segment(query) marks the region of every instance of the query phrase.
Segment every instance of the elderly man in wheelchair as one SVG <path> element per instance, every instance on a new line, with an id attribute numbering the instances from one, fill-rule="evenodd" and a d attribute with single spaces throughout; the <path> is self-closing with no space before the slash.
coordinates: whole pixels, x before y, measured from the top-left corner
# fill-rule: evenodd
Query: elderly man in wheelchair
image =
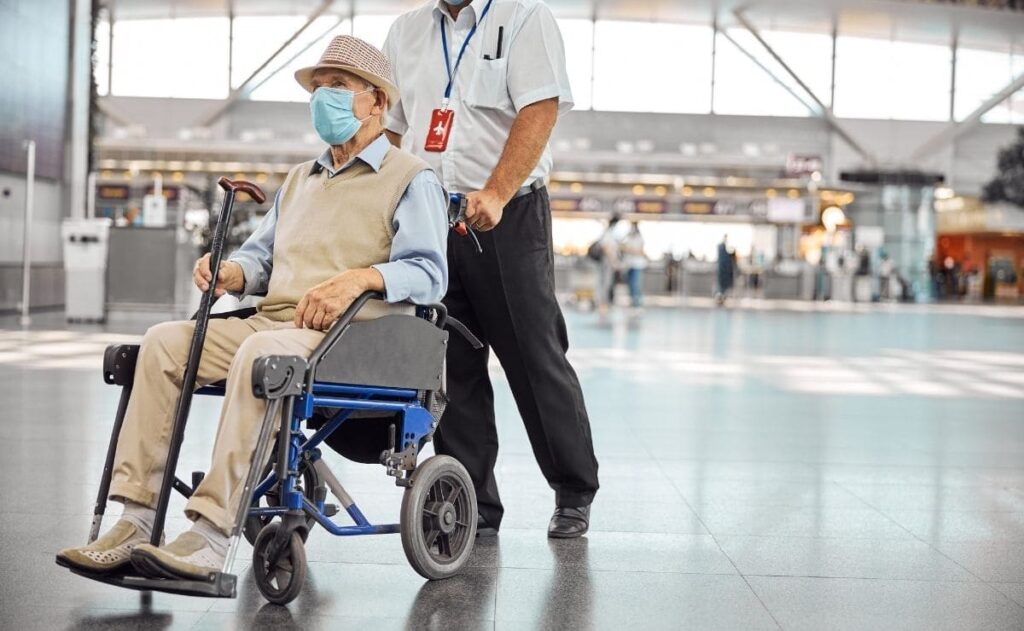
<path id="1" fill-rule="evenodd" d="M 316 521 L 334 534 L 372 534 L 401 531 L 398 525 L 371 526 L 320 460 L 319 443 L 339 444 L 339 427 L 366 422 L 375 439 L 365 460 L 383 463 L 402 486 L 413 487 L 418 472 L 415 454 L 431 436 L 442 404 L 445 310 L 438 304 L 447 286 L 447 198 L 436 176 L 421 159 L 391 146 L 383 135 L 382 116 L 398 97 L 386 56 L 356 37 L 335 37 L 316 66 L 298 71 L 295 78 L 311 93 L 312 124 L 329 147 L 318 159 L 292 168 L 261 225 L 239 250 L 219 265 L 213 292 L 210 254 L 197 261 L 193 277 L 198 288 L 211 294 L 265 295 L 254 316 L 210 319 L 194 379 L 200 393 L 221 394 L 225 397 L 208 473 L 195 477 L 192 488 L 173 477 L 175 402 L 182 395 L 183 371 L 197 324 L 183 320 L 150 327 L 137 351 L 121 350 L 111 365 L 134 363 L 134 375 L 125 378 L 120 432 L 112 440 L 108 497 L 125 505 L 120 521 L 88 545 L 61 550 L 57 562 L 89 577 L 126 575 L 171 581 L 167 590 L 191 594 L 188 581 L 210 581 L 226 568 L 241 530 L 268 562 L 253 566 L 265 595 L 282 603 L 295 597 L 296 580 L 283 581 L 278 570 L 301 571 L 301 542 Z M 414 567 L 428 578 L 442 578 L 452 561 L 452 536 L 457 533 L 460 548 L 471 547 L 476 524 L 474 489 L 460 464 L 449 458 L 413 500 L 424 513 L 403 505 L 402 539 Z M 167 480 L 189 497 L 185 512 L 194 525 L 171 541 L 152 541 L 155 521 L 164 526 L 156 506 Z M 338 508 L 324 503 L 328 486 L 357 525 L 342 528 L 328 519 Z M 300 430 L 299 421 L 309 421 L 318 434 L 309 440 Z M 151 582 L 134 585 L 138 589 L 160 589 Z M 278 544 L 269 562 L 266 551 L 274 540 Z M 273 433 L 279 430 L 277 449 L 273 451 Z M 405 532 L 407 518 L 418 525 Z"/>

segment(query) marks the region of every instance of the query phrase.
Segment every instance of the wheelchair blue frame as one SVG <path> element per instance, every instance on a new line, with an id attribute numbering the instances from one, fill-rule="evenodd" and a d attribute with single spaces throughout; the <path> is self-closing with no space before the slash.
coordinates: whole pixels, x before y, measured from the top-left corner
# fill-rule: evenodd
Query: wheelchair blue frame
<path id="1" fill-rule="evenodd" d="M 372 525 L 354 502 L 345 508 L 355 526 L 343 526 L 336 523 L 325 514 L 325 501 L 310 502 L 296 487 L 300 462 L 305 459 L 312 464 L 321 458 L 318 446 L 342 425 L 357 410 L 402 413 L 402 443 L 411 442 L 417 445 L 432 433 L 434 420 L 430 413 L 418 401 L 419 394 L 416 390 L 359 386 L 314 382 L 311 391 L 297 396 L 291 419 L 291 439 L 288 451 L 288 475 L 281 486 L 278 506 L 258 508 L 258 502 L 279 482 L 278 472 L 274 470 L 257 486 L 253 494 L 249 516 L 270 518 L 301 510 L 334 536 L 347 536 L 400 533 L 400 524 Z M 338 414 L 308 438 L 301 432 L 301 424 L 312 417 L 314 408 L 326 408 L 339 410 Z M 207 386 L 196 390 L 195 395 L 224 396 L 224 387 Z"/>

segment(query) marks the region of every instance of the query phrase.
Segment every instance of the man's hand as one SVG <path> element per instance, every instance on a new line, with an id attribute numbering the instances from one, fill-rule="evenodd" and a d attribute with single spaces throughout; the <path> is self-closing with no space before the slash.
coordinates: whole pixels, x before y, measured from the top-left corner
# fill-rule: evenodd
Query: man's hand
<path id="1" fill-rule="evenodd" d="M 231 261 L 221 261 L 214 296 L 219 297 L 228 292 L 241 292 L 244 288 L 245 280 L 243 270 L 238 263 Z M 212 273 L 210 267 L 210 254 L 206 254 L 196 261 L 193 272 L 194 283 L 202 292 L 206 292 L 212 279 Z"/>
<path id="2" fill-rule="evenodd" d="M 476 230 L 484 232 L 494 229 L 502 219 L 503 209 L 509 200 L 503 198 L 495 191 L 485 188 L 485 189 L 467 194 L 466 220 L 468 225 Z"/>
<path id="3" fill-rule="evenodd" d="M 293 320 L 296 328 L 305 328 L 326 331 L 363 292 L 370 291 L 384 291 L 384 281 L 380 273 L 371 267 L 366 269 L 349 270 L 313 287 L 307 291 L 297 306 Z"/>

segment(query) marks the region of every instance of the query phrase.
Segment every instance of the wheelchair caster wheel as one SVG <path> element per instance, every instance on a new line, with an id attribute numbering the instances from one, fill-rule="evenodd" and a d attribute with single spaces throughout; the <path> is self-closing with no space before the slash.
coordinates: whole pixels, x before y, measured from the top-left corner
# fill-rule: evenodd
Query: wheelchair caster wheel
<path id="1" fill-rule="evenodd" d="M 286 545 L 280 550 L 274 550 L 276 536 L 281 524 L 273 523 L 264 528 L 259 534 L 254 545 L 253 560 L 253 569 L 255 581 L 260 592 L 271 603 L 285 605 L 296 598 L 304 583 L 306 571 L 306 556 L 301 535 L 297 532 L 292 532 Z"/>
<path id="2" fill-rule="evenodd" d="M 406 557 L 417 573 L 430 580 L 444 579 L 457 574 L 468 560 L 474 544 L 477 524 L 477 502 L 472 481 L 467 471 L 457 460 L 448 456 L 433 456 L 422 462 L 413 473 L 410 486 L 404 492 L 401 511 L 401 537 Z"/>
<path id="3" fill-rule="evenodd" d="M 322 484 L 314 467 L 304 461 L 300 466 L 301 491 L 311 502 L 315 501 L 314 492 Z M 243 528 L 243 535 L 250 545 L 254 545 L 261 531 L 273 521 L 272 517 L 247 516 Z M 278 489 L 279 487 L 276 483 L 263 497 L 260 503 L 253 506 L 273 507 L 280 505 Z M 312 530 L 316 523 L 313 518 L 307 518 L 307 527 L 303 535 L 303 541 L 308 537 L 308 533 Z M 275 466 L 274 462 L 270 462 L 261 476 L 261 480 L 267 478 Z"/>

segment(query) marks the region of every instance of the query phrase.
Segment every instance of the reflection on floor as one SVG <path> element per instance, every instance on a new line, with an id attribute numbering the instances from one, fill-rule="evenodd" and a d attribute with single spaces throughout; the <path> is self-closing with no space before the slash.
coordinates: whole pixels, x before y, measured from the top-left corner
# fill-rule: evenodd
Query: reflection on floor
<path id="1" fill-rule="evenodd" d="M 16 331 L 13 319 L 0 319 L 0 442 L 0 501 L 0 604 L 4 629 L 101 629 L 342 628 L 355 625 L 405 629 L 660 628 L 761 629 L 1020 629 L 1024 627 L 1024 333 L 1018 310 L 969 312 L 922 308 L 834 311 L 650 309 L 638 326 L 598 327 L 589 314 L 568 313 L 574 361 L 586 391 L 603 478 L 590 533 L 585 540 L 552 542 L 543 535 L 553 499 L 536 466 L 498 366 L 494 366 L 502 447 L 499 474 L 507 518 L 499 538 L 479 541 L 468 573 L 446 582 L 426 584 L 407 565 L 397 537 L 336 539 L 316 530 L 309 539 L 310 577 L 300 598 L 287 609 L 266 604 L 255 589 L 242 547 L 239 599 L 221 602 L 156 594 L 144 605 L 139 595 L 76 578 L 52 563 L 54 551 L 84 538 L 118 391 L 101 383 L 98 358 L 107 342 L 135 340 L 148 323 L 139 320 L 66 331 L 57 316 L 40 316 L 33 331 Z M 329 461 L 369 518 L 383 521 L 397 518 L 401 494 L 378 467 L 357 465 L 331 455 Z M 183 471 L 206 467 L 219 401 L 199 398 L 180 462 Z M 176 499 L 167 530 L 173 535 L 186 526 Z"/>

